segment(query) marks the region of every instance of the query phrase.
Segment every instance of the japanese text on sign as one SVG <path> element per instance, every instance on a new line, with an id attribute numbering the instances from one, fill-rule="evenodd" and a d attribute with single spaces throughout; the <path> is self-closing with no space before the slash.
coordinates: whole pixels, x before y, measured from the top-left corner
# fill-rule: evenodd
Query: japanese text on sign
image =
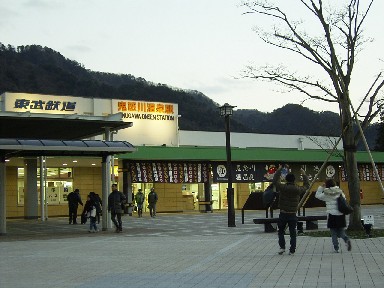
<path id="1" fill-rule="evenodd" d="M 118 107 L 118 111 L 125 112 L 142 112 L 151 113 L 168 114 L 172 114 L 174 113 L 174 109 L 173 104 L 153 103 L 149 102 L 127 101 L 120 101 L 117 103 Z"/>
<path id="2" fill-rule="evenodd" d="M 378 181 L 377 177 L 371 164 L 362 164 L 358 166 L 358 170 L 359 180 L 362 181 Z M 384 180 L 384 170 L 383 165 L 377 163 L 376 168 L 379 176 L 381 180 Z M 341 181 L 348 181 L 348 179 L 347 172 L 344 167 L 341 167 Z"/>
<path id="3" fill-rule="evenodd" d="M 208 174 L 209 172 L 207 163 L 186 163 L 164 162 L 138 162 L 134 163 L 129 163 L 129 169 L 133 183 L 149 183 L 153 182 L 162 183 L 204 183 L 208 181 Z"/>
<path id="4" fill-rule="evenodd" d="M 14 108 L 18 109 L 33 110 L 57 111 L 74 111 L 76 107 L 76 102 L 62 101 L 54 101 L 52 100 L 48 101 L 38 100 L 20 99 L 16 99 Z"/>

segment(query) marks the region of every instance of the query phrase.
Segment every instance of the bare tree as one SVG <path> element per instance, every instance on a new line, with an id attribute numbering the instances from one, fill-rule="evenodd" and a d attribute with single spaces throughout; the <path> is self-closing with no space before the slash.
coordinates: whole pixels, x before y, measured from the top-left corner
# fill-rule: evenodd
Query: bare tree
<path id="1" fill-rule="evenodd" d="M 336 9 L 325 7 L 322 0 L 297 0 L 319 26 L 321 31 L 312 36 L 302 28 L 302 22 L 290 19 L 287 13 L 280 9 L 281 5 L 274 5 L 267 1 L 242 1 L 242 6 L 246 8 L 245 14 L 255 14 L 267 17 L 276 22 L 276 26 L 272 27 L 270 31 L 256 30 L 260 38 L 266 43 L 298 55 L 322 71 L 323 79 L 310 76 L 301 77 L 295 73 L 291 73 L 283 66 L 272 67 L 268 66 L 256 68 L 249 65 L 244 72 L 244 77 L 275 82 L 288 88 L 304 94 L 306 99 L 314 99 L 338 104 L 340 117 L 344 152 L 344 163 L 347 174 L 350 202 L 354 209 L 354 213 L 350 215 L 349 229 L 354 230 L 362 229 L 361 222 L 360 198 L 359 194 L 360 188 L 356 156 L 356 146 L 361 136 L 353 128 L 354 121 L 359 121 L 364 130 L 381 111 L 383 104 L 383 100 L 379 93 L 384 84 L 383 76 L 380 72 L 374 80 L 358 108 L 354 110 L 350 98 L 350 90 L 351 78 L 357 55 L 367 41 L 363 36 L 363 25 L 374 1 L 346 0 L 344 4 Z M 366 106 L 366 115 L 360 115 L 359 112 L 362 105 Z M 362 9 L 361 1 L 367 5 Z"/>

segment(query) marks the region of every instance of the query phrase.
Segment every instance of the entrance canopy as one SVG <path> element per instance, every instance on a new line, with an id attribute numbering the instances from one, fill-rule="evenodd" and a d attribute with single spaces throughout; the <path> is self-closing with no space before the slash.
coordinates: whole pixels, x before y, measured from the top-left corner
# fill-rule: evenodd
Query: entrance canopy
<path id="1" fill-rule="evenodd" d="M 111 132 L 130 127 L 132 126 L 132 122 L 126 122 L 122 121 L 122 113 L 119 113 L 107 116 L 82 116 L 74 114 L 69 115 L 65 114 L 45 114 L 25 112 L 21 113 L 17 112 L 0 112 L 0 231 L 0 235 L 6 234 L 6 165 L 5 161 L 7 158 L 18 157 L 59 156 L 91 156 L 103 158 L 102 167 L 102 190 L 103 202 L 107 203 L 108 191 L 108 183 L 110 180 L 110 159 L 109 155 L 133 152 L 136 150 L 133 145 L 125 141 L 111 141 L 81 140 L 98 135 L 105 135 L 107 140 L 110 139 Z M 23 216 L 29 219 L 31 217 L 37 217 L 38 213 L 32 209 L 25 209 L 29 214 Z M 103 229 L 107 228 L 107 213 L 103 213 Z M 36 188 L 35 184 L 31 183 L 31 191 L 35 191 Z M 42 205 L 41 218 L 44 219 L 44 209 Z"/>
<path id="2" fill-rule="evenodd" d="M 134 152 L 135 150 L 132 144 L 125 141 L 112 141 L 78 140 L 104 134 L 108 132 L 127 128 L 132 126 L 132 122 L 126 122 L 122 121 L 122 113 L 119 113 L 107 116 L 93 116 L 70 114 L 54 114 L 22 112 L 0 112 L 0 155 L 4 158 L 31 156 L 92 156 L 99 157 L 116 154 Z"/>
<path id="3" fill-rule="evenodd" d="M 57 140 L 40 140 L 0 139 L 0 155 L 6 158 L 16 157 L 58 156 L 90 156 L 99 157 L 122 153 L 127 153 L 136 151 L 132 144 L 125 141 L 108 141 L 86 140 L 73 140 L 69 141 Z"/>
<path id="4" fill-rule="evenodd" d="M 0 138 L 29 139 L 41 139 L 64 140 L 84 139 L 103 134 L 107 128 L 111 131 L 116 131 L 122 129 L 127 128 L 132 126 L 132 122 L 126 122 L 122 121 L 122 113 L 118 113 L 106 116 L 92 116 L 72 114 L 56 114 L 21 112 L 0 112 Z"/>

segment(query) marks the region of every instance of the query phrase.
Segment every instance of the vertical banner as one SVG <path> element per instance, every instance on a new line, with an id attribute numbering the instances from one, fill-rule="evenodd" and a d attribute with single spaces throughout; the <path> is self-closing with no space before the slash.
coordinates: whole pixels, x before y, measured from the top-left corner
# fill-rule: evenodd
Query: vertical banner
<path id="1" fill-rule="evenodd" d="M 358 164 L 358 168 L 359 180 L 362 181 L 378 181 L 377 177 L 371 164 Z M 379 176 L 380 177 L 383 182 L 384 180 L 384 172 L 383 165 L 380 164 L 376 165 L 376 166 Z M 341 181 L 345 182 L 348 181 L 347 172 L 343 166 L 340 168 L 341 172 Z"/>
<path id="2" fill-rule="evenodd" d="M 181 163 L 175 162 L 132 162 L 128 165 L 132 180 L 133 183 L 204 183 L 208 182 L 208 175 L 209 171 L 208 167 L 208 163 L 185 162 Z"/>

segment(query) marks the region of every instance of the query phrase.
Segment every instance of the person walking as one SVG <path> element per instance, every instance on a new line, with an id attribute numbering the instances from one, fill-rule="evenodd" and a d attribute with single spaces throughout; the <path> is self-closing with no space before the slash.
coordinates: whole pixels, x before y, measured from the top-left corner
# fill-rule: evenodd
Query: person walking
<path id="1" fill-rule="evenodd" d="M 125 202 L 126 198 L 122 192 L 118 191 L 117 186 L 117 184 L 112 184 L 112 191 L 108 197 L 108 209 L 111 213 L 111 219 L 114 224 L 116 228 L 116 233 L 122 232 L 122 221 L 121 217 L 123 212 L 123 206 Z"/>
<path id="2" fill-rule="evenodd" d="M 156 204 L 158 200 L 158 196 L 153 187 L 152 187 L 149 194 L 148 195 L 148 204 L 150 212 L 150 216 L 152 217 L 156 217 Z"/>
<path id="3" fill-rule="evenodd" d="M 346 244 L 348 252 L 352 250 L 351 242 L 345 231 L 346 223 L 346 219 L 344 214 L 338 210 L 337 201 L 338 197 L 345 197 L 343 191 L 338 187 L 333 179 L 329 179 L 321 186 L 319 186 L 316 192 L 315 197 L 325 202 L 328 215 L 327 226 L 330 230 L 335 254 L 339 252 L 339 242 L 338 238 L 342 238 Z"/>
<path id="4" fill-rule="evenodd" d="M 305 172 L 302 168 L 301 171 L 303 178 L 303 186 L 295 185 L 295 175 L 291 173 L 288 173 L 285 177 L 286 184 L 281 182 L 281 176 L 283 168 L 284 170 L 289 171 L 289 166 L 287 165 L 283 166 L 279 164 L 279 167 L 275 174 L 273 178 L 273 183 L 275 186 L 277 191 L 279 191 L 279 197 L 278 206 L 280 210 L 279 219 L 277 224 L 278 228 L 278 241 L 280 249 L 278 254 L 282 255 L 285 251 L 286 247 L 285 237 L 284 235 L 286 226 L 288 225 L 290 234 L 290 245 L 289 254 L 292 255 L 296 252 L 296 240 L 297 212 L 298 206 L 300 199 L 301 194 L 304 194 L 309 187 L 309 181 Z"/>
<path id="5" fill-rule="evenodd" d="M 69 224 L 77 224 L 77 211 L 79 203 L 82 207 L 83 205 L 83 203 L 80 196 L 79 189 L 75 189 L 74 191 L 69 193 L 67 197 L 69 212 Z"/>
<path id="6" fill-rule="evenodd" d="M 94 205 L 96 209 L 96 218 L 99 225 L 100 223 L 100 217 L 102 213 L 102 201 L 99 195 L 94 192 L 90 192 L 89 195 L 91 199 L 94 203 Z"/>
<path id="7" fill-rule="evenodd" d="M 135 196 L 135 200 L 137 205 L 138 212 L 138 216 L 139 218 L 142 217 L 143 206 L 144 200 L 145 200 L 144 195 L 142 191 L 142 189 L 138 189 L 138 191 Z"/>
<path id="8" fill-rule="evenodd" d="M 85 214 L 90 220 L 90 224 L 88 232 L 98 232 L 99 230 L 96 223 L 97 209 L 97 205 L 99 205 L 96 201 L 94 195 L 92 194 L 90 194 L 95 192 L 92 192 L 87 196 L 87 200 L 84 206 L 83 214 Z"/>

